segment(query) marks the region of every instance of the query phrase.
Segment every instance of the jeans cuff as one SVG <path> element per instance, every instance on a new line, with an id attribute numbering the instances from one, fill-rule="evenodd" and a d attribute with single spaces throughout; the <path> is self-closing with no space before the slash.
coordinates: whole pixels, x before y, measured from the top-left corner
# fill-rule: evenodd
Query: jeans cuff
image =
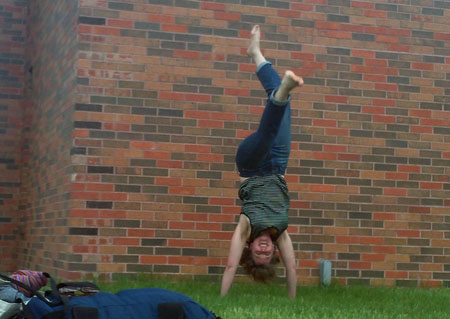
<path id="1" fill-rule="evenodd" d="M 268 61 L 265 61 L 261 63 L 257 66 L 256 73 L 258 73 L 262 67 L 263 67 L 267 64 L 271 64 L 270 65 L 272 64 Z"/>
<path id="2" fill-rule="evenodd" d="M 284 106 L 288 104 L 291 101 L 292 97 L 289 93 L 288 98 L 287 100 L 282 100 L 282 101 L 275 99 L 275 93 L 277 92 L 278 88 L 274 90 L 273 90 L 269 98 L 271 102 L 275 105 L 280 106 Z"/>

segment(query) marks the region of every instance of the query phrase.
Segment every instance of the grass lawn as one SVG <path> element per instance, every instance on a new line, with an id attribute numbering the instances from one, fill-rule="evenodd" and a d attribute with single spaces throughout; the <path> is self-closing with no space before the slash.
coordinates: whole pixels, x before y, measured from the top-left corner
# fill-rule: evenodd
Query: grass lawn
<path id="1" fill-rule="evenodd" d="M 248 319 L 309 318 L 326 319 L 330 318 L 357 319 L 435 319 L 450 318 L 450 289 L 400 288 L 380 288 L 355 286 L 347 287 L 332 286 L 327 288 L 298 286 L 297 297 L 293 299 L 286 298 L 285 286 L 238 283 L 233 285 L 228 295 L 223 298 L 219 296 L 220 284 L 214 283 L 187 281 L 174 281 L 150 278 L 135 281 L 119 282 L 108 284 L 98 284 L 105 291 L 115 292 L 122 289 L 146 287 L 154 287 L 165 288 L 185 294 L 225 319 Z"/>

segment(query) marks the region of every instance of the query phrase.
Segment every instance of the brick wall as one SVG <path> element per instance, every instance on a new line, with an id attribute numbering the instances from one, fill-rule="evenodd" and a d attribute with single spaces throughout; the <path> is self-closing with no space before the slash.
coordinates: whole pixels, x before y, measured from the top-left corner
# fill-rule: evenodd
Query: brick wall
<path id="1" fill-rule="evenodd" d="M 24 70 L 25 28 L 26 6 L 22 1 L 2 1 L 0 7 L 0 30 L 0 127 L 0 256 L 0 272 L 15 268 L 17 256 L 15 252 L 17 233 L 17 222 L 16 218 L 19 207 L 20 193 L 21 142 L 22 122 L 22 112 L 24 105 Z"/>
<path id="2" fill-rule="evenodd" d="M 251 26 L 256 23 L 263 25 L 265 54 L 280 72 L 290 68 L 304 76 L 306 86 L 293 95 L 293 149 L 287 176 L 291 192 L 290 229 L 297 256 L 300 281 L 306 283 L 317 282 L 317 259 L 326 258 L 333 260 L 334 274 L 341 282 L 398 285 L 441 285 L 450 281 L 450 200 L 450 154 L 449 3 L 445 1 L 351 1 L 347 0 L 287 1 L 148 1 L 85 1 L 80 7 L 79 30 L 81 46 L 78 70 L 80 89 L 76 106 L 74 143 L 80 149 L 75 161 L 83 162 L 78 171 L 73 197 L 77 203 L 72 215 L 80 225 L 69 230 L 79 241 L 71 251 L 82 260 L 79 271 L 109 273 L 149 272 L 214 277 L 222 272 L 239 209 L 237 197 L 238 178 L 234 165 L 235 148 L 243 138 L 256 128 L 264 102 L 264 94 L 253 74 L 254 66 L 244 54 Z"/>
<path id="3" fill-rule="evenodd" d="M 26 68 L 28 80 L 27 87 L 27 98 L 28 102 L 24 111 L 24 121 L 27 127 L 24 133 L 25 160 L 22 169 L 22 179 L 20 221 L 21 236 L 18 237 L 18 261 L 20 267 L 43 270 L 63 278 L 68 265 L 72 257 L 68 253 L 67 242 L 68 226 L 72 222 L 69 218 L 72 165 L 71 160 L 73 121 L 73 107 L 76 90 L 76 77 L 75 66 L 77 55 L 78 36 L 76 30 L 78 11 L 78 1 L 73 0 L 53 1 L 41 0 L 28 2 L 27 47 Z"/>
<path id="4" fill-rule="evenodd" d="M 343 283 L 380 284 L 407 286 L 441 286 L 450 283 L 450 178 L 450 60 L 449 3 L 445 1 L 352 1 L 348 0 L 262 1 L 237 0 L 205 1 L 173 0 L 124 1 L 87 0 L 79 2 L 78 27 L 77 94 L 70 121 L 61 110 L 71 105 L 69 99 L 54 99 L 44 73 L 34 75 L 47 98 L 41 98 L 38 110 L 54 105 L 51 113 L 37 112 L 31 136 L 45 137 L 32 140 L 29 219 L 34 219 L 21 263 L 30 266 L 52 266 L 59 275 L 73 278 L 94 273 L 107 277 L 141 272 L 187 276 L 219 278 L 226 261 L 230 239 L 240 210 L 237 197 L 238 179 L 233 158 L 239 142 L 257 127 L 265 98 L 245 50 L 251 26 L 259 22 L 264 33 L 263 52 L 280 73 L 289 68 L 304 76 L 305 86 L 293 94 L 293 144 L 287 178 L 291 194 L 290 231 L 298 261 L 299 280 L 303 283 L 318 282 L 317 259 L 326 258 L 333 260 L 334 276 Z M 66 23 L 64 31 L 52 27 L 50 33 L 36 33 L 35 37 L 56 37 L 59 42 L 42 46 L 37 58 L 74 43 L 74 34 Z M 67 67 L 60 72 L 50 58 L 46 74 L 57 74 L 56 80 L 72 78 Z M 55 9 L 46 0 L 38 22 L 50 25 L 44 13 Z M 59 148 L 62 161 L 47 161 L 52 147 Z M 56 127 L 43 124 L 46 114 L 55 114 Z M 61 132 L 73 122 L 72 140 Z M 65 171 L 69 143 L 71 168 Z M 69 5 L 70 1 L 61 1 L 57 8 Z M 42 189 L 51 184 L 48 194 Z M 71 22 L 75 13 L 69 9 Z"/>

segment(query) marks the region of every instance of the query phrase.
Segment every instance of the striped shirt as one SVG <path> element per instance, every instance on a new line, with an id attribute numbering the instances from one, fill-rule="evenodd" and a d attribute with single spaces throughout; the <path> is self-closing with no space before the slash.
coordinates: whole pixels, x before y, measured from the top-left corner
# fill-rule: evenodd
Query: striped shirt
<path id="1" fill-rule="evenodd" d="M 249 178 L 242 183 L 239 190 L 239 196 L 242 202 L 242 209 L 241 213 L 245 215 L 249 218 L 251 226 L 251 233 L 249 241 L 253 241 L 261 232 L 270 228 L 274 228 L 278 231 L 276 235 L 272 240 L 276 240 L 288 227 L 289 196 L 286 182 L 283 176 L 279 175 L 270 175 L 268 176 L 254 176 Z"/>

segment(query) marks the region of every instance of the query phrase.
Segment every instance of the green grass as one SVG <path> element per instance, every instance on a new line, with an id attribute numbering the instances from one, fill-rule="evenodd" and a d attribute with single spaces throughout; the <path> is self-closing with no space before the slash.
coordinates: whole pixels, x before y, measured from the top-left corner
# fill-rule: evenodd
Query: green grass
<path id="1" fill-rule="evenodd" d="M 330 318 L 357 319 L 439 319 L 450 318 L 450 289 L 400 288 L 382 288 L 354 286 L 346 287 L 334 286 L 325 288 L 306 286 L 298 286 L 297 297 L 293 299 L 286 298 L 285 286 L 238 283 L 234 284 L 228 295 L 223 298 L 219 296 L 220 284 L 214 283 L 187 281 L 172 281 L 165 279 L 142 278 L 135 281 L 124 281 L 107 284 L 99 283 L 100 288 L 105 291 L 115 292 L 122 289 L 146 287 L 156 287 L 169 289 L 187 295 L 225 319 L 246 319 L 309 318 L 326 319 Z"/>

